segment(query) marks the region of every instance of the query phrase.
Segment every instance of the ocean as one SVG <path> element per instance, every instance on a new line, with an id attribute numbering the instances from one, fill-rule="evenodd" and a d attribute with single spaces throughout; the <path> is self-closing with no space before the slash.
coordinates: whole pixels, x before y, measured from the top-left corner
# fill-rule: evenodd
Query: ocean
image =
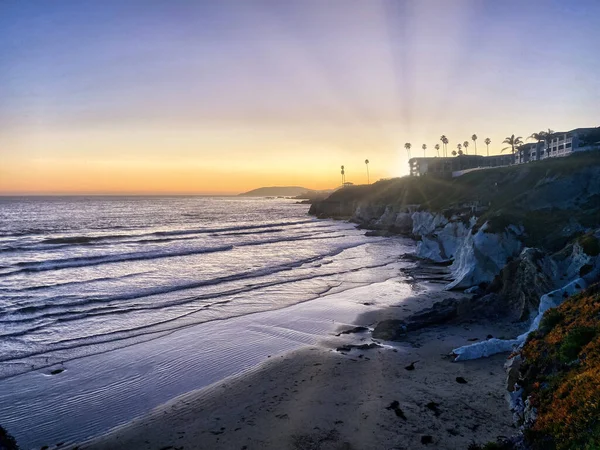
<path id="1" fill-rule="evenodd" d="M 270 326 L 275 315 L 259 315 L 317 299 L 372 286 L 399 277 L 399 256 L 411 250 L 406 241 L 367 237 L 351 223 L 319 220 L 307 215 L 308 207 L 289 199 L 184 196 L 170 197 L 5 197 L 0 199 L 0 421 L 26 445 L 40 445 L 52 438 L 69 441 L 88 437 L 122 423 L 175 396 L 206 385 L 257 363 L 265 355 L 259 350 L 229 366 L 224 360 L 246 345 L 269 347 L 267 353 L 288 350 L 292 344 L 313 342 L 319 320 L 310 319 L 299 329 L 285 318 L 286 325 Z M 157 377 L 151 371 L 177 368 L 185 348 L 187 368 L 198 366 L 195 378 L 185 379 L 184 375 L 166 377 L 146 399 L 143 384 Z M 56 405 L 78 395 L 98 395 L 97 404 L 91 409 L 80 402 L 69 404 L 62 417 Z M 110 398 L 115 392 L 144 398 L 140 405 L 113 407 Z M 257 339 L 242 335 L 224 340 L 221 336 L 242 323 Z M 135 366 L 136 358 L 153 363 L 152 370 Z M 102 369 L 110 381 L 94 380 Z M 70 419 L 79 407 L 80 424 Z M 176 338 L 181 351 L 175 351 L 171 344 Z M 131 366 L 123 373 L 124 357 Z M 107 419 L 106 408 L 114 408 Z"/>

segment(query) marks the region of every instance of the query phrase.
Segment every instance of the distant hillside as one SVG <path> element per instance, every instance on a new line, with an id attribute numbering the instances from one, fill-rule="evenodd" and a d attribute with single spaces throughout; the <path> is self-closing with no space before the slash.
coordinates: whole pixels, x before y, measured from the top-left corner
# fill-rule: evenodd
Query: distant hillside
<path id="1" fill-rule="evenodd" d="M 279 196 L 294 197 L 307 192 L 310 190 L 304 187 L 296 186 L 274 186 L 270 187 L 263 187 L 259 188 L 243 193 L 239 194 L 239 196 L 257 197 L 274 196 Z"/>

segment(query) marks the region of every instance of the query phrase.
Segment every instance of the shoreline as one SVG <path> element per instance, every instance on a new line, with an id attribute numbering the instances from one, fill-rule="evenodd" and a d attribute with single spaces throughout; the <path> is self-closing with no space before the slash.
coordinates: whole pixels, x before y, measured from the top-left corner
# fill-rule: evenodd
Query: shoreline
<path id="1" fill-rule="evenodd" d="M 365 350 L 343 349 L 343 345 L 361 345 L 372 343 L 370 333 L 353 333 L 327 336 L 314 345 L 286 352 L 238 374 L 201 389 L 183 394 L 139 417 L 104 434 L 80 443 L 79 449 L 127 449 L 186 448 L 227 449 L 231 448 L 304 449 L 345 449 L 416 448 L 431 444 L 437 448 L 467 448 L 472 441 L 481 444 L 515 432 L 505 398 L 504 355 L 468 362 L 451 362 L 448 354 L 454 348 L 476 340 L 484 340 L 489 333 L 495 336 L 515 332 L 515 324 L 498 323 L 452 323 L 424 329 L 411 334 L 404 342 L 381 342 L 382 346 Z M 397 304 L 359 314 L 353 322 L 354 326 L 371 326 L 384 319 L 402 319 L 443 299 L 465 295 L 444 291 L 424 280 L 413 284 L 417 291 Z M 456 381 L 458 376 L 467 381 L 464 385 Z M 415 360 L 414 370 L 405 370 Z M 338 332 L 352 327 L 342 326 Z"/>
<path id="2" fill-rule="evenodd" d="M 302 347 L 313 345 L 325 336 L 329 336 L 340 326 L 353 326 L 355 318 L 363 312 L 387 306 L 410 295 L 411 288 L 397 272 L 409 262 L 397 260 L 386 269 L 371 269 L 379 272 L 354 272 L 340 280 L 344 283 L 321 297 L 282 308 L 244 315 L 221 321 L 213 321 L 181 329 L 160 338 L 117 349 L 103 354 L 95 354 L 64 363 L 61 373 L 52 374 L 49 370 L 35 370 L 2 381 L 3 388 L 0 392 L 0 422 L 23 448 L 55 447 L 60 442 L 63 447 L 98 435 L 146 414 L 154 408 L 181 395 L 210 385 L 231 376 L 244 372 L 274 356 Z"/>

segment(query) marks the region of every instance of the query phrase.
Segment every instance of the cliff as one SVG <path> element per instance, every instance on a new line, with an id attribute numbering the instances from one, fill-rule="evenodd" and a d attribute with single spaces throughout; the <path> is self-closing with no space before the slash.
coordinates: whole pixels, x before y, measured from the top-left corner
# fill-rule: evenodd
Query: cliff
<path id="1" fill-rule="evenodd" d="M 364 228 L 411 236 L 418 241 L 416 255 L 436 262 L 449 262 L 453 280 L 446 289 L 464 289 L 505 302 L 507 315 L 514 319 L 524 320 L 537 313 L 541 296 L 551 290 L 560 288 L 579 276 L 582 270 L 590 278 L 597 276 L 599 271 L 596 256 L 585 252 L 579 242 L 584 236 L 596 241 L 600 227 L 600 150 L 523 165 L 476 171 L 451 180 L 428 177 L 408 177 L 382 181 L 369 185 L 347 187 L 334 193 L 326 199 L 311 206 L 310 213 L 317 216 L 351 220 Z"/>
<path id="2" fill-rule="evenodd" d="M 416 252 L 418 257 L 449 265 L 452 279 L 445 289 L 462 289 L 475 295 L 461 303 L 437 304 L 426 316 L 456 319 L 462 309 L 469 314 L 479 310 L 479 317 L 496 318 L 499 314 L 512 321 L 523 321 L 524 332 L 512 339 L 491 339 L 452 350 L 455 361 L 485 357 L 501 352 L 514 352 L 507 364 L 507 388 L 515 421 L 523 434 L 498 448 L 577 449 L 600 449 L 600 289 L 597 284 L 600 279 L 600 150 L 525 165 L 476 171 L 449 181 L 429 177 L 386 180 L 371 185 L 345 188 L 311 207 L 310 213 L 317 216 L 348 219 L 377 233 L 396 233 L 412 237 L 418 241 Z M 383 322 L 374 330 L 389 338 L 403 335 L 420 324 Z"/>

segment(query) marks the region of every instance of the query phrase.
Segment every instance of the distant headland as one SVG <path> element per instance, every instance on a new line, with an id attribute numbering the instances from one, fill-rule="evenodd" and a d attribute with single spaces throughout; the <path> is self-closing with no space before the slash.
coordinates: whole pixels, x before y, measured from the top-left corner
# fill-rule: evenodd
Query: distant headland
<path id="1" fill-rule="evenodd" d="M 314 190 L 299 186 L 272 186 L 270 187 L 262 187 L 246 192 L 239 194 L 239 196 L 248 197 L 265 197 L 269 196 L 274 197 L 292 197 L 300 199 L 309 199 L 317 197 L 321 197 L 324 198 L 333 192 L 333 190 Z"/>

